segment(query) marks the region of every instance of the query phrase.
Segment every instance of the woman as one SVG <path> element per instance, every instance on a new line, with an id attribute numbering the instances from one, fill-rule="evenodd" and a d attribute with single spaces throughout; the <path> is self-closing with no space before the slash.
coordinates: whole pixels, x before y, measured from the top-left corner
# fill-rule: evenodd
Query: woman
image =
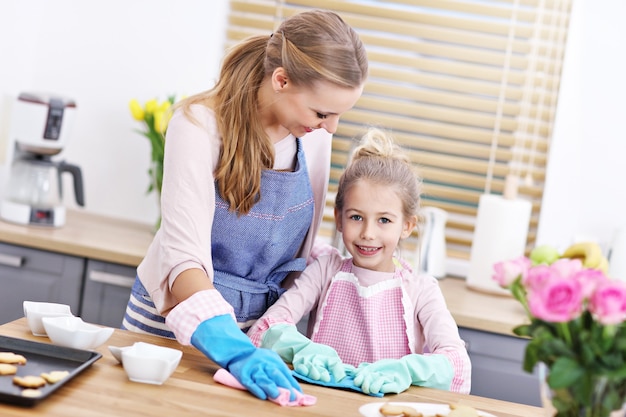
<path id="1" fill-rule="evenodd" d="M 300 390 L 285 364 L 274 352 L 254 347 L 240 328 L 247 329 L 284 291 L 285 279 L 304 270 L 321 221 L 330 166 L 331 135 L 335 132 L 340 115 L 351 108 L 360 97 L 367 74 L 366 52 L 357 34 L 335 12 L 311 10 L 289 17 L 272 35 L 252 37 L 235 46 L 225 57 L 217 84 L 214 88 L 186 99 L 177 108 L 169 124 L 166 141 L 162 195 L 162 224 L 140 265 L 122 327 L 131 330 L 173 337 L 185 345 L 192 344 L 212 360 L 228 370 L 253 394 L 262 399 L 278 397 L 278 387 Z"/>

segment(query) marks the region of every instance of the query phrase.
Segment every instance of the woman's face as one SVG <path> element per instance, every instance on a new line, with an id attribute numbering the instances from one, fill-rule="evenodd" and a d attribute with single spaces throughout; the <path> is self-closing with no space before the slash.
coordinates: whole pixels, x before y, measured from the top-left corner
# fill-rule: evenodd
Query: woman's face
<path id="1" fill-rule="evenodd" d="M 300 137 L 316 129 L 322 128 L 332 134 L 336 131 L 339 119 L 342 114 L 352 108 L 361 95 L 364 86 L 356 88 L 343 88 L 329 82 L 318 82 L 312 87 L 300 87 L 290 84 L 287 79 L 275 89 L 276 99 L 273 108 L 277 122 L 296 137 Z"/>

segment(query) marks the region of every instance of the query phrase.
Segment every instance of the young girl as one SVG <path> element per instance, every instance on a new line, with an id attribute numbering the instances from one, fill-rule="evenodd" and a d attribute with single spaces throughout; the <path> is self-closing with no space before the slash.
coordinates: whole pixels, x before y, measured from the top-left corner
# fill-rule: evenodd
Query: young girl
<path id="1" fill-rule="evenodd" d="M 336 253 L 320 257 L 308 267 L 289 290 L 257 321 L 247 334 L 256 345 L 274 350 L 287 362 L 292 362 L 296 373 L 325 385 L 345 386 L 344 377 L 367 394 L 400 393 L 412 384 L 469 393 L 471 365 L 464 343 L 460 338 L 457 326 L 447 307 L 435 277 L 421 275 L 416 277 L 406 263 L 394 257 L 399 241 L 408 237 L 417 224 L 420 195 L 420 183 L 408 159 L 383 131 L 371 128 L 364 137 L 361 144 L 353 153 L 352 160 L 340 179 L 335 206 L 336 226 L 351 257 L 345 258 Z M 297 331 L 295 323 L 310 312 L 308 339 Z"/>
<path id="2" fill-rule="evenodd" d="M 322 217 L 330 166 L 331 140 L 341 115 L 352 107 L 361 95 L 368 70 L 367 53 L 357 33 L 336 13 L 312 9 L 287 17 L 274 32 L 251 37 L 232 47 L 224 59 L 217 84 L 212 89 L 189 97 L 176 109 L 168 126 L 165 144 L 164 171 L 161 204 L 162 224 L 137 271 L 122 327 L 128 330 L 175 338 L 183 345 L 191 344 L 228 371 L 252 393 L 262 399 L 277 398 L 280 387 L 292 390 L 300 389 L 287 366 L 275 352 L 256 348 L 239 328 L 249 328 L 284 291 L 284 282 L 305 268 Z"/>

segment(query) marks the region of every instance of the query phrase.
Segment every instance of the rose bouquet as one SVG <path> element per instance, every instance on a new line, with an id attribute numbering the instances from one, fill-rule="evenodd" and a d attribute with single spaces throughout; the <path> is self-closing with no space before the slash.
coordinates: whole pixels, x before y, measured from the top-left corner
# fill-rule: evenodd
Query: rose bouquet
<path id="1" fill-rule="evenodd" d="M 600 260 L 595 268 L 589 267 L 589 260 L 579 256 L 585 252 L 568 250 L 564 253 L 577 255 L 570 258 L 559 254 L 554 248 L 544 246 L 533 249 L 530 258 L 523 257 L 494 264 L 494 277 L 501 287 L 509 289 L 516 300 L 520 302 L 528 316 L 529 322 L 513 328 L 514 334 L 531 338 L 525 350 L 523 369 L 531 374 L 537 365 L 542 362 L 547 369 L 547 383 L 552 393 L 551 402 L 557 417 L 609 417 L 612 411 L 622 409 L 626 394 L 626 282 L 608 278 L 605 272 L 607 263 Z M 595 245 L 594 250 L 596 254 L 600 251 Z"/>

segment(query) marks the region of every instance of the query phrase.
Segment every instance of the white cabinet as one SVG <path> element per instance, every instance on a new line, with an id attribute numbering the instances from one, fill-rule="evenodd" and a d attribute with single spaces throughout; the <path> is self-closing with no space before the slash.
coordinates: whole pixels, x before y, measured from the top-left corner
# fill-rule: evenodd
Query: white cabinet
<path id="1" fill-rule="evenodd" d="M 523 370 L 522 365 L 527 340 L 516 337 L 464 328 L 460 328 L 461 339 L 465 340 L 472 364 L 472 383 L 471 394 L 503 400 L 537 406 L 541 406 L 539 391 L 539 380 L 537 374 L 529 374 Z"/>
<path id="2" fill-rule="evenodd" d="M 70 305 L 73 314 L 79 314 L 85 261 L 84 258 L 77 257 L 19 246 L 0 243 L 0 323 L 5 323 L 23 317 L 23 301 L 41 301 L 61 303 Z"/>

